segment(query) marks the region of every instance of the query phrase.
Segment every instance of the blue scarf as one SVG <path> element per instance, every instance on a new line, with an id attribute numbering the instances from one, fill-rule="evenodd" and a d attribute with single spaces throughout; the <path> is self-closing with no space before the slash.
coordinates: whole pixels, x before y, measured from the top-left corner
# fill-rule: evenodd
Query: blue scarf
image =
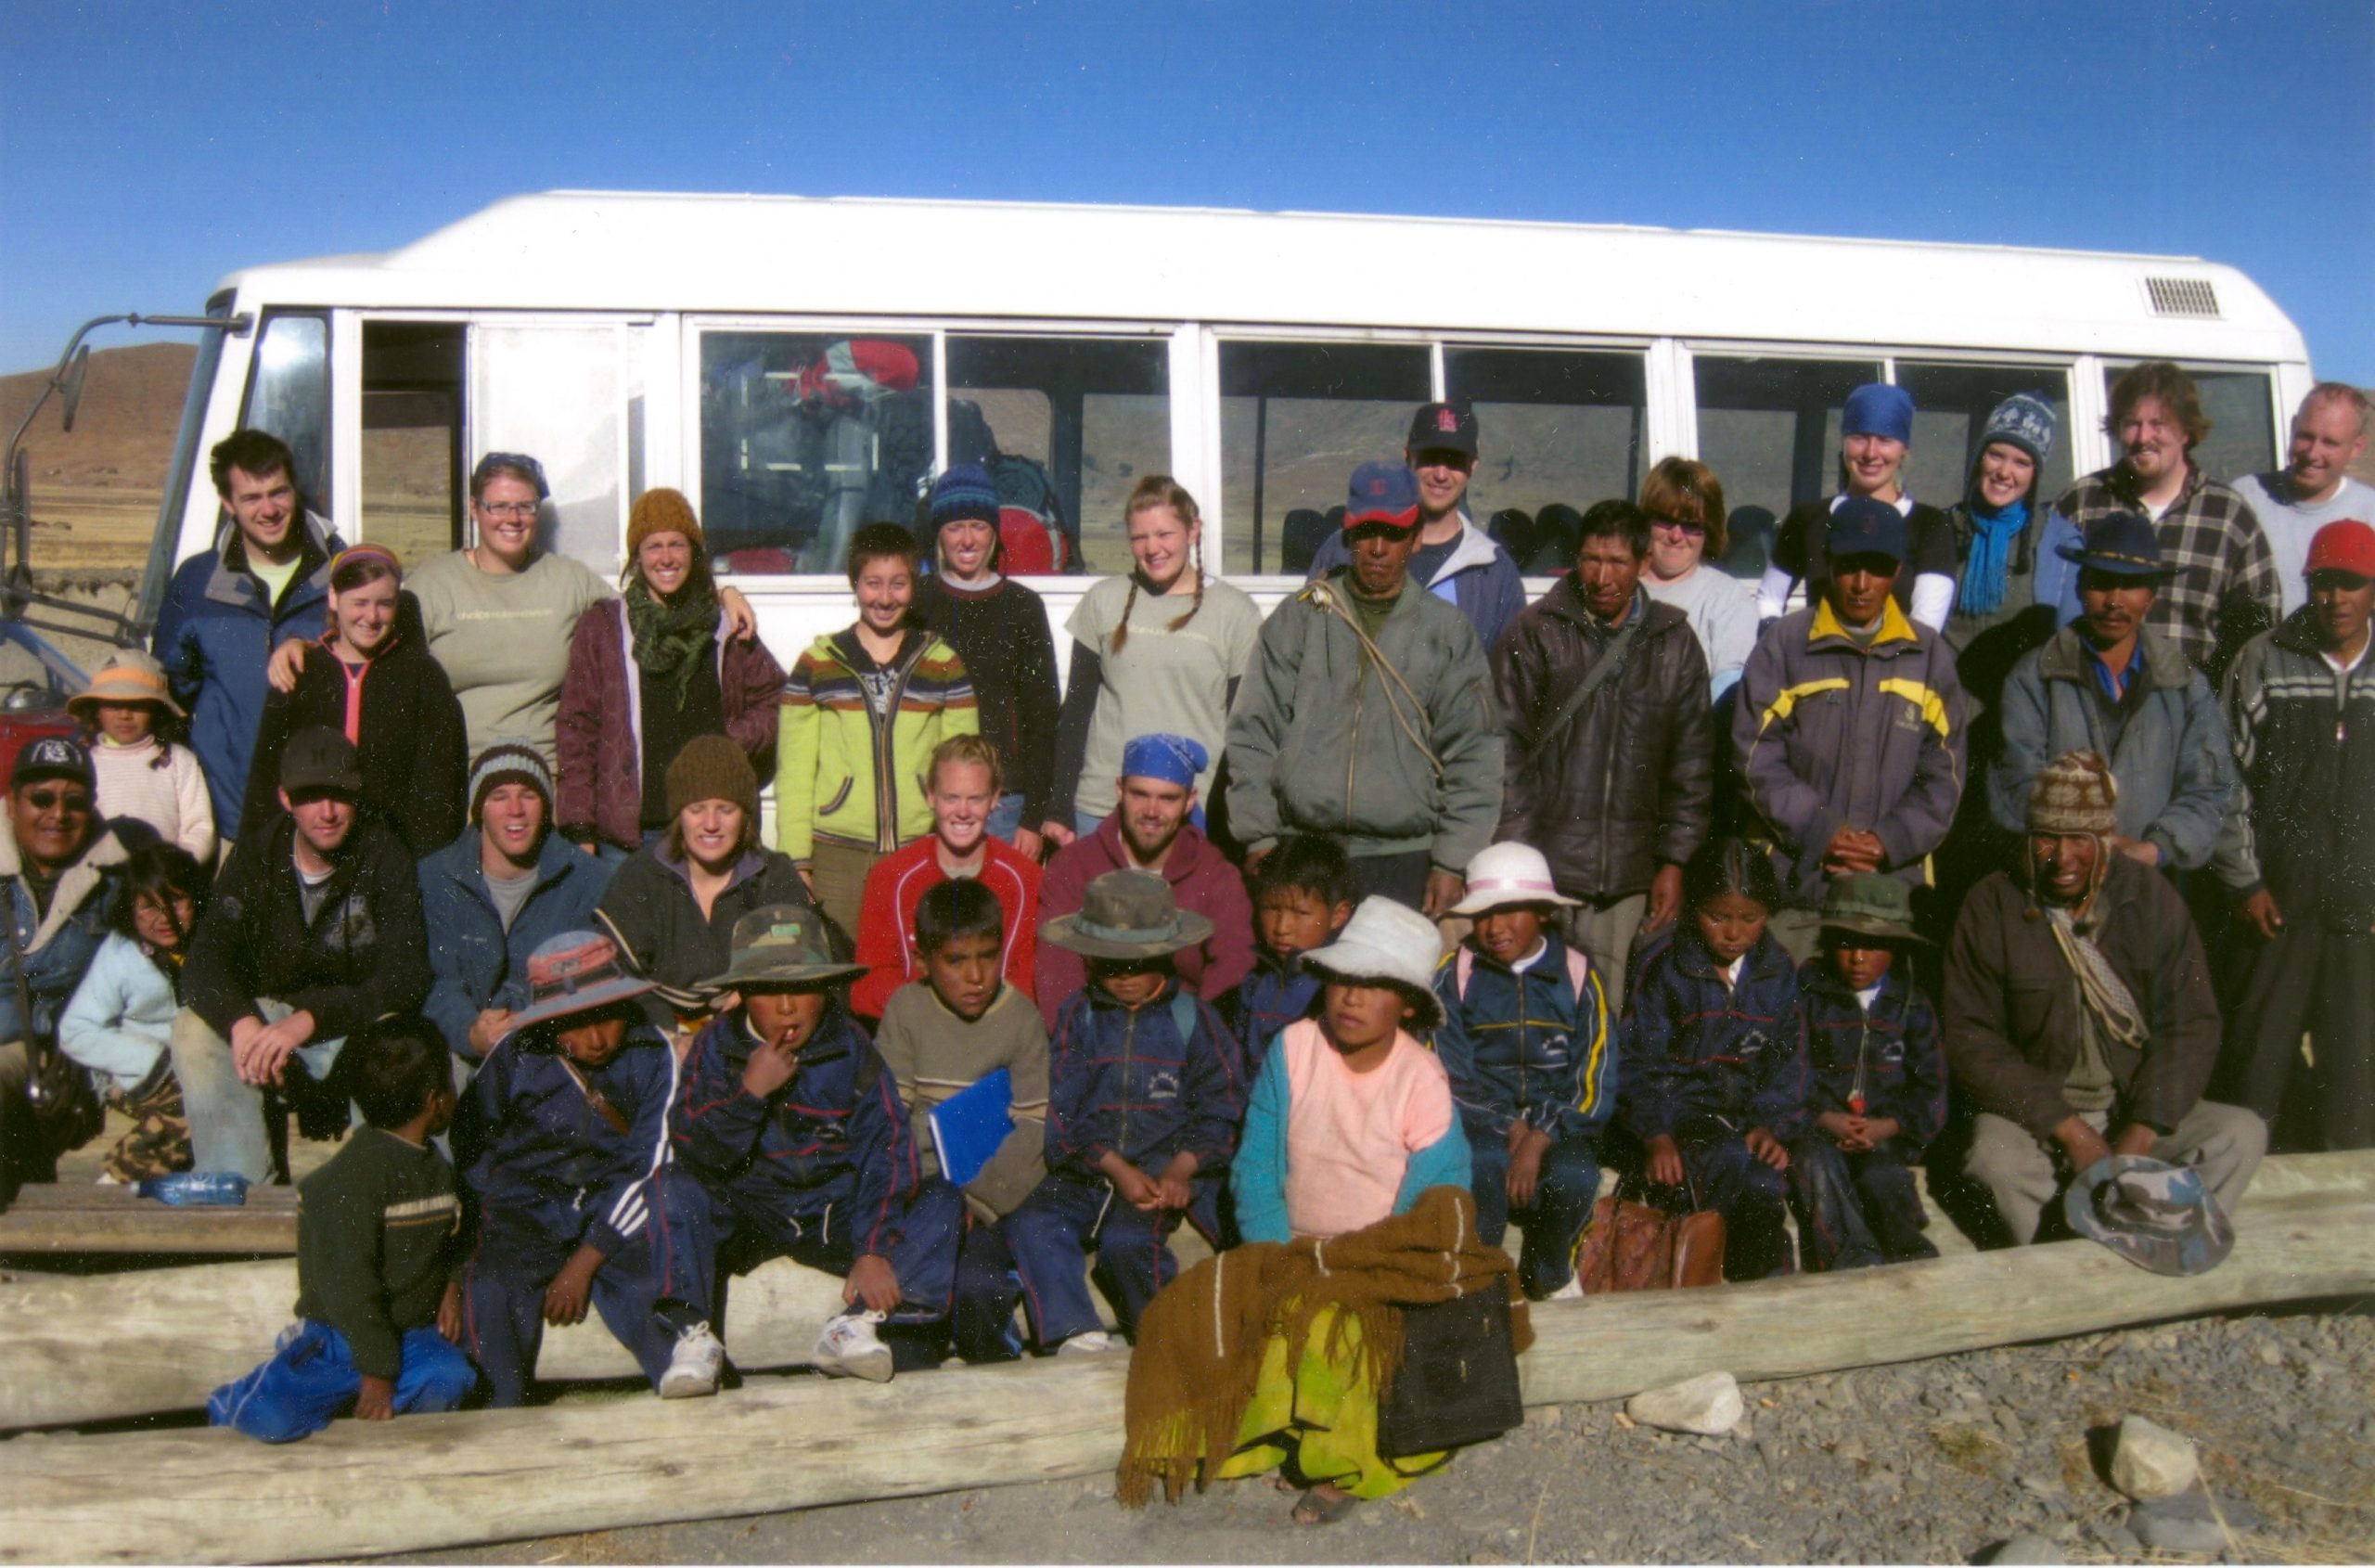
<path id="1" fill-rule="evenodd" d="M 2021 534 L 2029 518 L 2026 499 L 2014 501 L 1992 516 L 1974 502 L 1970 508 L 1973 525 L 1970 549 L 1958 597 L 1958 611 L 1974 617 L 1992 615 L 2002 608 L 2011 545 Z"/>

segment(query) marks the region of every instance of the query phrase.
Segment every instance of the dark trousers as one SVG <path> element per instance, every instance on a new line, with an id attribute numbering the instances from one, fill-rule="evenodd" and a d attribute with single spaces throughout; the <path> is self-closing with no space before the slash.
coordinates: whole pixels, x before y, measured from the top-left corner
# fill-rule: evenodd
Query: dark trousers
<path id="1" fill-rule="evenodd" d="M 953 1353 L 974 1366 L 1017 1359 L 1023 1349 L 1013 1322 L 1022 1293 L 1013 1255 L 1001 1223 L 986 1223 L 976 1215 L 969 1215 L 957 1258 L 954 1308 L 949 1325 Z"/>
<path id="2" fill-rule="evenodd" d="M 1581 1136 L 1557 1138 L 1543 1156 L 1534 1203 L 1514 1215 L 1525 1236 L 1519 1265 L 1519 1280 L 1529 1298 L 1540 1299 L 1562 1288 L 1573 1276 L 1578 1242 L 1589 1223 L 1600 1179 L 1600 1166 L 1593 1141 Z M 1506 1182 L 1510 1158 L 1506 1137 L 1483 1128 L 1468 1127 L 1479 1239 L 1499 1246 L 1512 1216 Z"/>
<path id="3" fill-rule="evenodd" d="M 1811 1130 L 1791 1146 L 1791 1164 L 1787 1174 L 1791 1203 L 1798 1220 L 1801 1265 L 1807 1272 L 1825 1272 L 1938 1256 L 1936 1248 L 1922 1233 L 1928 1224 L 1912 1171 L 1892 1143 L 1866 1152 L 1844 1152 L 1820 1130 Z"/>
<path id="4" fill-rule="evenodd" d="M 1431 865 L 1430 852 L 1421 850 L 1400 854 L 1356 856 L 1350 859 L 1353 901 L 1356 904 L 1369 895 L 1380 895 L 1421 912 Z"/>
<path id="5" fill-rule="evenodd" d="M 1720 1141 L 1705 1144 L 1677 1143 L 1696 1205 L 1722 1213 L 1726 1225 L 1725 1277 L 1733 1281 L 1784 1276 L 1792 1272 L 1785 1225 L 1786 1176 L 1752 1154 L 1740 1136 L 1727 1136 Z"/>
<path id="6" fill-rule="evenodd" d="M 714 1233 L 707 1197 L 697 1181 L 663 1169 L 648 1185 L 648 1217 L 643 1228 L 606 1259 L 595 1275 L 589 1294 L 592 1307 L 655 1387 L 669 1363 L 680 1328 L 709 1317 L 714 1266 Z M 490 1212 L 463 1279 L 464 1345 L 487 1377 L 494 1407 L 522 1404 L 541 1349 L 545 1291 L 582 1242 L 586 1216 L 571 1207 L 559 1215 Z"/>
<path id="7" fill-rule="evenodd" d="M 1132 1333 L 1140 1312 L 1179 1271 L 1167 1240 L 1183 1216 L 1177 1210 L 1141 1211 L 1123 1201 L 1104 1176 L 1066 1170 L 1051 1173 L 1004 1223 L 1035 1339 L 1046 1349 L 1075 1334 L 1102 1328 L 1087 1280 L 1089 1250 L 1095 1248 L 1097 1278 L 1114 1301 L 1123 1330 Z M 1209 1239 L 1217 1238 L 1219 1182 L 1198 1177 L 1188 1218 Z"/>
<path id="8" fill-rule="evenodd" d="M 886 1229 L 880 1251 L 899 1282 L 903 1303 L 886 1320 L 894 1325 L 937 1324 L 951 1312 L 966 1211 L 960 1192 L 938 1177 L 927 1180 Z M 789 1256 L 799 1263 L 845 1279 L 857 1257 L 862 1232 L 838 1203 L 805 1212 L 786 1212 L 736 1188 L 728 1188 L 719 1200 L 720 1260 L 731 1273 L 746 1273 L 772 1256 Z"/>
<path id="9" fill-rule="evenodd" d="M 2375 936 L 2315 931 L 2304 923 L 2265 942 L 2246 932 L 2236 939 L 2250 945 L 2240 996 L 2228 1015 L 2224 1099 L 2251 1109 L 2275 1125 L 2295 1070 L 2303 1067 L 2300 1047 L 2304 1033 L 2312 1037 L 2314 1109 L 2326 1150 L 2375 1148 Z"/>

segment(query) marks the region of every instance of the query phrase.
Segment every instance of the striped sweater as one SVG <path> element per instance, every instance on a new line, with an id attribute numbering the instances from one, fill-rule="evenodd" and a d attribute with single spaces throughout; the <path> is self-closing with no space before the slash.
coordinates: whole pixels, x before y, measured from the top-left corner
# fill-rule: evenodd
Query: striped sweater
<path id="1" fill-rule="evenodd" d="M 885 854 L 931 830 L 925 777 L 931 752 L 944 739 L 979 731 L 975 696 L 966 668 L 948 644 L 927 632 L 911 630 L 892 662 L 879 664 L 865 652 L 853 627 L 818 638 L 800 656 L 787 683 L 779 720 L 776 795 L 779 848 L 796 861 L 806 862 L 818 837 Z M 879 694 L 880 709 L 869 699 L 869 688 Z"/>

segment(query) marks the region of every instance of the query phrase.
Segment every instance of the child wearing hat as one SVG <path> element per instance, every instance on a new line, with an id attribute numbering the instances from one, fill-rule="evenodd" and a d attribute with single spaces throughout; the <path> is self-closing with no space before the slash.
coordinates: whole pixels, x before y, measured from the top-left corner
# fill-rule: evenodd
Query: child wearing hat
<path id="1" fill-rule="evenodd" d="M 1110 1348 L 1085 1283 L 1088 1250 L 1116 1291 L 1121 1330 L 1129 1334 L 1144 1306 L 1178 1271 L 1166 1242 L 1184 1215 L 1208 1240 L 1220 1241 L 1218 1198 L 1243 1107 L 1242 1062 L 1235 1041 L 1213 1007 L 1185 988 L 1173 970 L 1172 955 L 1212 935 L 1212 920 L 1176 906 L 1169 882 L 1158 873 L 1125 868 L 1103 874 L 1089 883 L 1081 911 L 1046 922 L 1041 939 L 1087 959 L 1088 985 L 1062 1006 L 1053 1033 L 1046 1180 L 1006 1222 L 1029 1313 L 1041 1348 L 1075 1355 Z"/>
<path id="2" fill-rule="evenodd" d="M 171 733 L 186 716 L 173 698 L 160 664 L 145 651 L 120 649 L 98 669 L 83 690 L 68 700 L 68 711 L 92 733 L 90 754 L 96 782 L 96 798 L 99 815 L 109 822 L 134 818 L 152 827 L 161 839 L 185 850 L 202 866 L 212 866 L 218 843 L 217 829 L 203 771 L 193 750 L 172 744 Z"/>
<path id="3" fill-rule="evenodd" d="M 1470 1148 L 1480 1236 L 1498 1245 L 1514 1209 L 1527 1233 L 1519 1270 L 1520 1283 L 1533 1300 L 1582 1293 L 1573 1267 L 1577 1244 L 1589 1221 L 1599 1184 L 1598 1135 L 1615 1107 L 1616 1066 L 1605 991 L 1586 955 L 1557 935 L 1555 911 L 1579 902 L 1558 893 L 1546 856 L 1529 845 L 1507 842 L 1483 850 L 1466 868 L 1468 893 L 1451 911 L 1475 921 L 1468 937 L 1435 967 L 1431 982 L 1444 1021 L 1434 1035 L 1434 1049 L 1447 1071 Z"/>
<path id="4" fill-rule="evenodd" d="M 637 1001 L 653 984 L 632 972 L 610 938 L 587 930 L 560 932 L 539 945 L 528 961 L 529 1001 L 473 1077 L 454 1124 L 453 1147 L 463 1170 L 470 1241 L 463 1279 L 465 1343 L 486 1375 L 496 1407 L 521 1404 L 533 1373 L 544 1325 L 580 1322 L 590 1302 L 664 1399 L 713 1394 L 724 1355 L 707 1322 L 712 1259 L 705 1193 L 668 1161 L 668 1115 L 678 1079 L 676 1056 L 662 1034 L 646 1022 Z"/>
<path id="5" fill-rule="evenodd" d="M 1937 1256 L 1937 1248 L 1921 1234 L 1928 1225 L 1911 1169 L 1945 1124 L 1946 1081 L 1936 1011 L 1915 980 L 1910 954 L 1924 939 L 1915 932 L 1907 886 L 1896 879 L 1865 873 L 1833 881 L 1821 912 L 1821 953 L 1800 969 L 1798 982 L 1808 1042 L 1811 1124 L 1792 1144 L 1789 1177 L 1803 1266 L 1814 1273 Z"/>
<path id="6" fill-rule="evenodd" d="M 691 1041 L 670 1124 L 675 1160 L 702 1181 L 712 1199 L 721 1264 L 738 1275 L 777 1255 L 844 1278 L 844 1310 L 828 1320 L 812 1357 L 820 1373 L 885 1382 L 895 1373 L 894 1351 L 879 1330 L 911 1344 L 934 1334 L 950 1312 L 966 1211 L 963 1196 L 944 1179 L 925 1176 L 896 1080 L 848 1011 L 843 987 L 864 966 L 833 959 L 818 914 L 808 906 L 773 905 L 749 912 L 734 924 L 728 967 L 706 986 L 739 996 L 738 1006 L 711 1020 Z"/>

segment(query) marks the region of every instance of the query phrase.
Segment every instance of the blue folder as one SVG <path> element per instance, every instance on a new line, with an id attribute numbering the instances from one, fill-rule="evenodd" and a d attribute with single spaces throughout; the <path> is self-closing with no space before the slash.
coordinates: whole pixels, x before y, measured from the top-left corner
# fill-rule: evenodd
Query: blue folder
<path id="1" fill-rule="evenodd" d="M 1012 1096 L 1010 1073 L 1001 1066 L 931 1109 L 928 1115 L 944 1176 L 960 1188 L 971 1181 L 994 1155 L 1014 1125 L 1010 1113 Z"/>

